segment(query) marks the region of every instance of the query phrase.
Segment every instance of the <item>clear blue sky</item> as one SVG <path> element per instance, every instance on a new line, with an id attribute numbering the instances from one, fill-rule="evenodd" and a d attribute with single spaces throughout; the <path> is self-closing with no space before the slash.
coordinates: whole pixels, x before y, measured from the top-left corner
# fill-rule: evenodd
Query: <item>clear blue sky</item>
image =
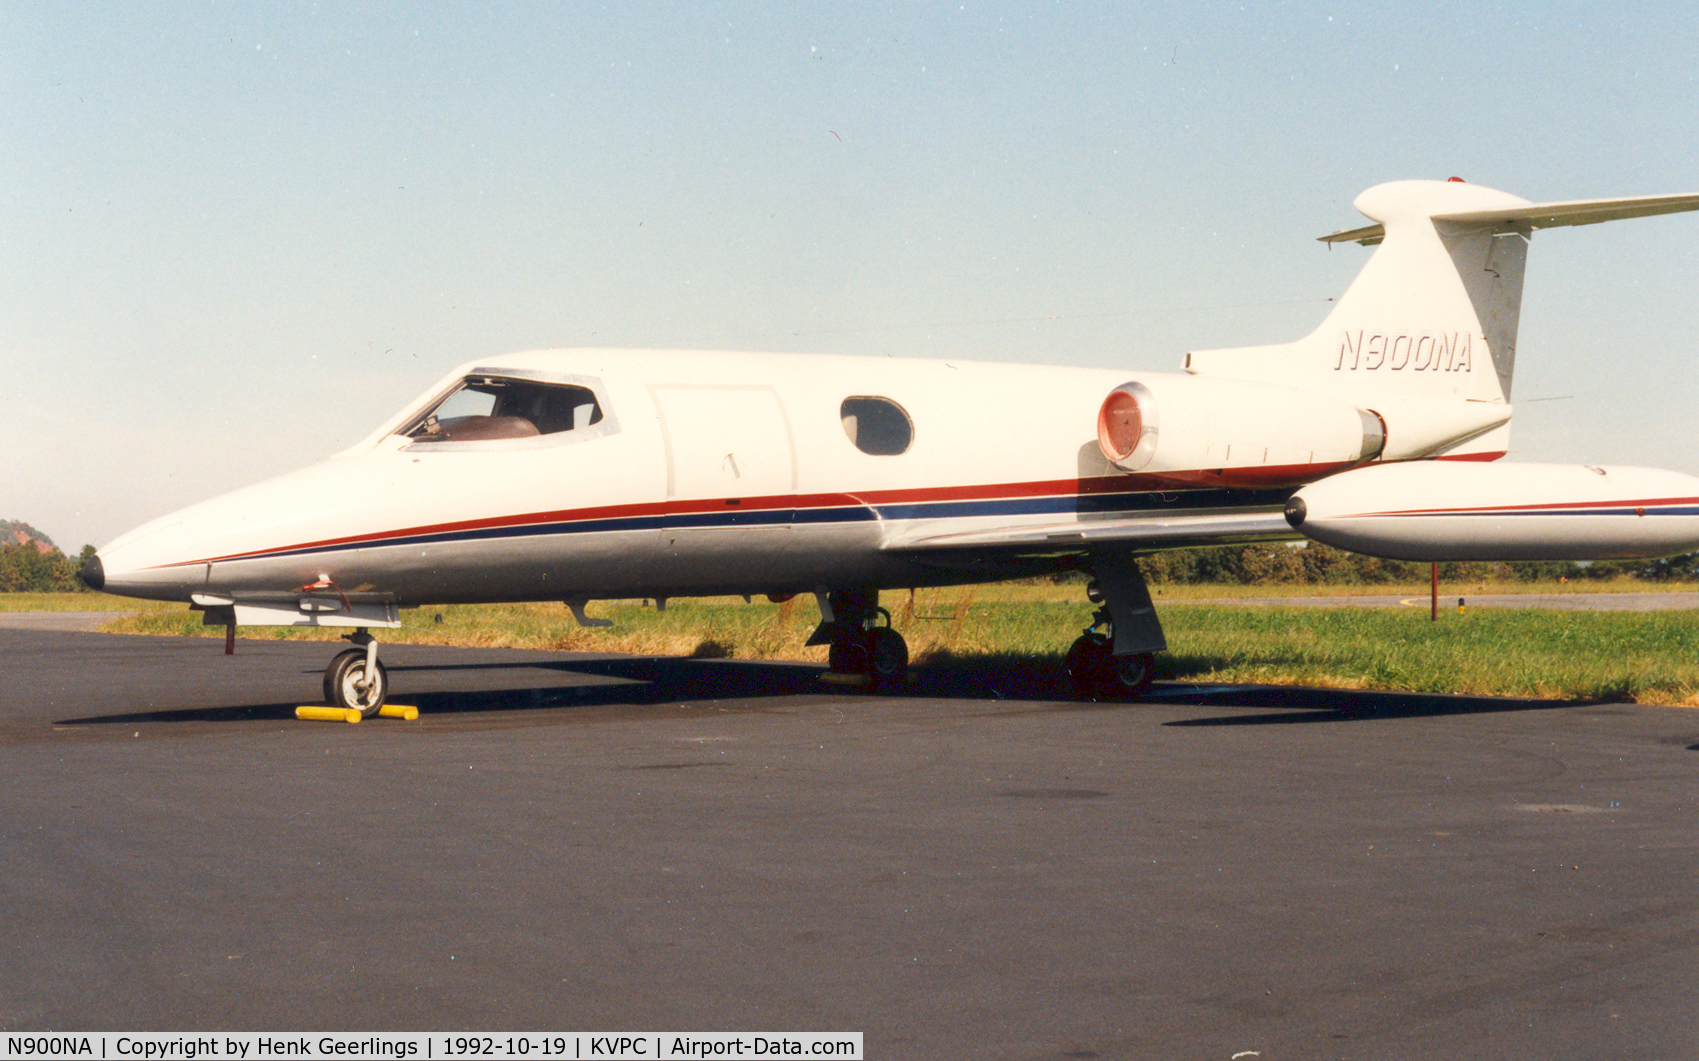
<path id="1" fill-rule="evenodd" d="M 1030 3 L 538 4 L 48 4 L 11 0 L 0 8 L 0 515 L 32 522 L 72 552 L 181 505 L 309 462 L 354 442 L 457 362 L 537 346 L 660 345 L 963 357 L 1174 371 L 1186 350 L 1288 340 L 1310 331 L 1370 252 L 1318 245 L 1313 237 L 1361 222 L 1350 200 L 1381 180 L 1459 176 L 1537 201 L 1699 190 L 1699 10 L 1689 3 L 1191 4 Z M 1691 421 L 1699 400 L 1699 214 L 1541 233 L 1532 247 L 1518 356 L 1513 459 L 1654 464 L 1699 473 Z"/>

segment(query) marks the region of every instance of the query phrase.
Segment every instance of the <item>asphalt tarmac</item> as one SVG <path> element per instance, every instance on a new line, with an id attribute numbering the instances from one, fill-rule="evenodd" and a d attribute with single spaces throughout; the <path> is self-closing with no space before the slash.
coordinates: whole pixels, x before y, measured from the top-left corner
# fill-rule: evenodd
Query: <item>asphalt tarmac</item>
<path id="1" fill-rule="evenodd" d="M 1029 672 L 923 673 L 904 695 L 873 697 L 822 683 L 814 666 L 396 646 L 385 649 L 396 700 L 421 706 L 418 722 L 297 723 L 292 706 L 316 701 L 331 645 L 246 639 L 226 658 L 220 641 L 0 629 L 0 896 L 0 1030 L 862 1030 L 868 1058 L 1505 1058 L 1699 1058 L 1699 714 L 1694 709 L 1168 684 L 1139 705 L 1063 701 Z"/>

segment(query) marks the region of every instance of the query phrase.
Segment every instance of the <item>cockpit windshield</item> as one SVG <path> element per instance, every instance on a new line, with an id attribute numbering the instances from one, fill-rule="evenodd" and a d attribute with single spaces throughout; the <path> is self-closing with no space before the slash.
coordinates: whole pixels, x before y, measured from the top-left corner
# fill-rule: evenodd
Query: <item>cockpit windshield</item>
<path id="1" fill-rule="evenodd" d="M 427 406 L 398 432 L 415 444 L 452 443 L 528 439 L 598 428 L 597 435 L 612 429 L 591 379 L 580 382 L 554 381 L 491 373 L 474 373 L 464 377 L 456 387 Z"/>

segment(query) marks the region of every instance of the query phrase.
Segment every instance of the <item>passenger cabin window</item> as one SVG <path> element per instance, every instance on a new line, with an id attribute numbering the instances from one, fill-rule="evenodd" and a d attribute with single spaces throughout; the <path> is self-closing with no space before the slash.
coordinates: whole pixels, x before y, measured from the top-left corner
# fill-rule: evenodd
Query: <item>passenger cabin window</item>
<path id="1" fill-rule="evenodd" d="M 904 453 L 912 444 L 914 433 L 912 421 L 906 411 L 897 403 L 887 398 L 872 396 L 856 396 L 844 399 L 840 411 L 843 428 L 850 441 L 862 452 L 872 455 L 898 455 Z"/>
<path id="2" fill-rule="evenodd" d="M 466 377 L 458 387 L 426 409 L 401 432 L 414 443 L 446 443 L 532 438 L 577 431 L 603 423 L 604 414 L 595 392 L 586 386 L 520 378 L 479 374 Z"/>

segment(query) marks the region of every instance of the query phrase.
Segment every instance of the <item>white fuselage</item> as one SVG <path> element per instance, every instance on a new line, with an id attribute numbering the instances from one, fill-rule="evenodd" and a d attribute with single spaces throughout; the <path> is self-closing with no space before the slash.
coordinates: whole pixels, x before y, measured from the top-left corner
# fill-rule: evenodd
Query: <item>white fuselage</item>
<path id="1" fill-rule="evenodd" d="M 1124 474 L 1105 461 L 1093 433 L 1100 402 L 1128 377 L 1125 371 L 833 356 L 591 349 L 535 352 L 469 364 L 360 444 L 314 466 L 192 506 L 130 532 L 100 550 L 108 591 L 168 600 L 284 600 L 318 583 L 320 594 L 396 604 L 795 592 L 842 586 L 889 587 L 975 581 L 1058 568 L 1064 548 L 1041 548 L 965 557 L 892 548 L 892 544 L 984 530 L 1257 512 L 1261 537 L 1292 537 L 1276 516 L 1289 489 L 1230 490 L 1203 480 Z M 595 391 L 602 413 L 596 426 L 531 437 L 442 442 L 402 434 L 438 394 L 479 373 L 570 381 Z M 880 421 L 907 417 L 907 439 L 869 438 Z M 1285 475 L 1307 481 L 1339 467 L 1332 463 Z"/>
<path id="2" fill-rule="evenodd" d="M 234 611 L 237 624 L 394 625 L 396 607 L 435 603 L 824 592 L 987 581 L 1076 567 L 1092 569 L 1107 549 L 1123 556 L 1167 548 L 1309 536 L 1350 549 L 1409 559 L 1572 559 L 1665 555 L 1699 546 L 1699 481 L 1677 473 L 1480 464 L 1499 454 L 1474 448 L 1423 461 L 1431 440 L 1400 429 L 1398 415 L 1277 384 L 1073 368 L 809 355 L 587 349 L 531 352 L 465 365 L 355 447 L 313 466 L 176 512 L 126 534 L 98 552 L 106 590 Z M 1476 438 L 1482 423 L 1442 417 L 1441 437 Z M 1305 516 L 1288 524 L 1281 512 L 1297 487 Z"/>

